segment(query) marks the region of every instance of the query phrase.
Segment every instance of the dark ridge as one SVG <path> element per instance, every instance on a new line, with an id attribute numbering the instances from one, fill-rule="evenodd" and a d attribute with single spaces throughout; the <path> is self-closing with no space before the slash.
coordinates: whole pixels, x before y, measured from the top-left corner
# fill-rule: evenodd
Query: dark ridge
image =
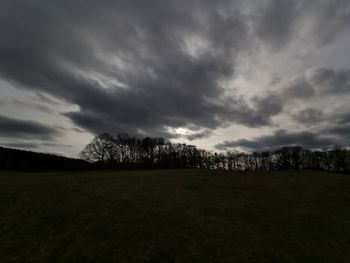
<path id="1" fill-rule="evenodd" d="M 83 160 L 70 158 L 65 157 L 51 154 L 28 151 L 9 148 L 0 147 L 0 170 L 7 170 L 30 171 L 37 171 L 60 170 L 69 171 L 78 170 L 82 170 L 91 169 L 91 164 Z"/>

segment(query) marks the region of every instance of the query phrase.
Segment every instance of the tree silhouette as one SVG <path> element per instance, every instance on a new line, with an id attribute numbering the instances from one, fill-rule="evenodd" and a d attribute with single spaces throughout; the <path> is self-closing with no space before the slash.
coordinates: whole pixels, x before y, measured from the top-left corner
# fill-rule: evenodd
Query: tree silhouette
<path id="1" fill-rule="evenodd" d="M 85 148 L 80 154 L 81 158 L 90 162 L 105 161 L 111 161 L 116 159 L 117 157 L 117 148 L 118 146 L 113 136 L 107 133 L 103 133 L 103 134 L 97 136 L 93 138 L 93 139 Z"/>
<path id="2" fill-rule="evenodd" d="M 242 152 L 232 151 L 221 153 L 212 152 L 200 149 L 192 145 L 177 143 L 171 143 L 162 138 L 150 138 L 152 137 L 139 138 L 131 136 L 125 133 L 114 136 L 108 133 L 104 133 L 95 137 L 85 148 L 81 153 L 81 158 L 92 163 L 99 163 L 106 167 L 119 168 L 128 167 L 155 168 L 159 167 L 178 168 L 223 169 L 233 171 L 268 171 L 290 169 L 316 169 L 334 172 L 349 172 L 350 168 L 350 151 L 339 147 L 335 147 L 329 150 L 315 151 L 311 151 L 298 146 L 287 146 L 271 152 L 266 151 L 261 153 L 255 152 L 251 154 Z"/>

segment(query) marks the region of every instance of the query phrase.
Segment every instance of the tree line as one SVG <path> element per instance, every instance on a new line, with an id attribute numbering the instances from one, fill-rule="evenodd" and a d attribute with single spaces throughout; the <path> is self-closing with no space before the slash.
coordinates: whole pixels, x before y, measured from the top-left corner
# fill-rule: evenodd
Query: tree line
<path id="1" fill-rule="evenodd" d="M 179 143 L 172 143 L 162 138 L 150 138 L 152 137 L 139 138 L 125 133 L 114 135 L 104 133 L 95 137 L 85 148 L 80 155 L 82 159 L 100 166 L 110 168 L 187 168 L 210 169 L 222 169 L 232 171 L 273 171 L 289 169 L 314 169 L 332 172 L 337 172 L 348 173 L 350 170 L 350 151 L 346 149 L 336 146 L 331 149 L 313 151 L 297 146 L 287 146 L 274 151 L 248 153 L 233 151 L 229 151 L 225 153 L 218 153 L 200 149 L 195 146 Z"/>

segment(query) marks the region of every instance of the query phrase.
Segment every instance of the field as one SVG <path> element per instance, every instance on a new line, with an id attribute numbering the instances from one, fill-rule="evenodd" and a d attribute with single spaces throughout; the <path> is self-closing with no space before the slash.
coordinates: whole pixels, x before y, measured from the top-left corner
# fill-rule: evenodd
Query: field
<path id="1" fill-rule="evenodd" d="M 295 171 L 261 174 L 232 173 L 221 171 L 191 170 L 152 170 L 146 171 L 113 171 L 74 173 L 24 173 L 0 172 L 0 262 L 209 262 L 350 262 L 350 176 L 330 174 L 313 171 Z"/>

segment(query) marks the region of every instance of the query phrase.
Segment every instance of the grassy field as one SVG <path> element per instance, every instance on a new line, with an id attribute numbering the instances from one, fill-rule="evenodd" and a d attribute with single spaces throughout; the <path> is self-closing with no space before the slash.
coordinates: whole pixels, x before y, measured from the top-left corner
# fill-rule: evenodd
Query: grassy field
<path id="1" fill-rule="evenodd" d="M 155 171 L 92 172 L 76 173 L 44 173 L 40 174 L 0 172 L 0 262 L 207 262 L 350 262 L 350 176 L 329 174 L 318 172 L 284 172 L 265 174 L 241 174 L 218 171 L 192 170 L 159 170 Z"/>

